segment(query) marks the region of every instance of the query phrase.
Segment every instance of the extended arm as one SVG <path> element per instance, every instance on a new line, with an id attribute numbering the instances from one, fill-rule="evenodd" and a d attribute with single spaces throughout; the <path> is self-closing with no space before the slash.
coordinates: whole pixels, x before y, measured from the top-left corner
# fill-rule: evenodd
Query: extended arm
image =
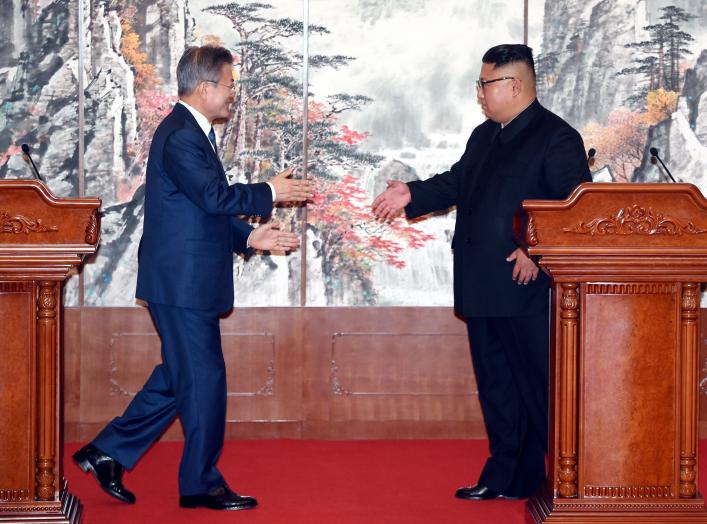
<path id="1" fill-rule="evenodd" d="M 272 208 L 272 192 L 266 183 L 250 184 L 235 184 L 230 186 L 216 164 L 207 157 L 208 152 L 203 145 L 203 141 L 196 130 L 180 129 L 169 136 L 165 144 L 164 153 L 164 163 L 166 171 L 177 186 L 194 204 L 209 214 L 234 215 L 268 215 Z"/>
<path id="2" fill-rule="evenodd" d="M 433 211 L 446 209 L 456 204 L 459 196 L 461 181 L 474 134 L 467 143 L 465 152 L 460 159 L 448 171 L 436 175 L 424 181 L 415 181 L 405 184 L 399 181 L 389 181 L 387 190 L 377 196 L 373 203 L 373 212 L 378 218 L 385 219 L 394 218 L 404 207 L 407 218 L 414 218 Z"/>

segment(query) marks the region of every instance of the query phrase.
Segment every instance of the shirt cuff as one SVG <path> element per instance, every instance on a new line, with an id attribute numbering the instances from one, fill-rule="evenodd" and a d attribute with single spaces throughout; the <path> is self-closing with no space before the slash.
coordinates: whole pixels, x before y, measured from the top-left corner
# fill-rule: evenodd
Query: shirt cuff
<path id="1" fill-rule="evenodd" d="M 266 182 L 269 187 L 270 187 L 272 194 L 272 201 L 275 202 L 277 197 L 276 191 L 274 186 L 272 183 L 268 182 Z"/>
<path id="2" fill-rule="evenodd" d="M 250 242 L 250 238 L 253 233 L 255 230 L 256 229 L 252 229 L 247 238 L 246 243 L 246 248 L 249 249 L 251 248 Z"/>

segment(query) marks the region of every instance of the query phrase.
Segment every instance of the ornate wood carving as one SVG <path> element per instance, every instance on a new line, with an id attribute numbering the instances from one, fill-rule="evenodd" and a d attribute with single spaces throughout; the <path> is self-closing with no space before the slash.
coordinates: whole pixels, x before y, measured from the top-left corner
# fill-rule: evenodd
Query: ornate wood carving
<path id="1" fill-rule="evenodd" d="M 38 411 L 39 415 L 38 428 L 37 464 L 36 479 L 37 498 L 41 500 L 54 500 L 56 487 L 54 470 L 56 459 L 55 455 L 56 413 L 56 370 L 57 312 L 58 284 L 53 281 L 39 281 L 39 285 L 37 330 L 38 386 L 39 393 L 38 400 Z"/>
<path id="2" fill-rule="evenodd" d="M 98 212 L 94 209 L 89 218 L 87 225 L 86 224 L 85 239 L 86 243 L 91 245 L 95 245 L 98 241 L 100 226 L 100 218 Z"/>
<path id="3" fill-rule="evenodd" d="M 2 508 L 2 512 L 5 513 L 15 512 L 19 513 L 32 512 L 32 513 L 39 512 L 43 512 L 41 513 L 47 512 L 47 506 L 42 505 L 40 506 L 31 506 L 27 505 L 15 506 L 4 505 Z"/>
<path id="4" fill-rule="evenodd" d="M 681 329 L 682 333 L 681 342 L 681 405 L 682 409 L 680 439 L 680 497 L 691 498 L 696 495 L 696 474 L 697 408 L 697 367 L 698 351 L 697 347 L 698 333 L 698 299 L 699 285 L 695 283 L 683 283 L 683 290 L 681 320 Z"/>
<path id="5" fill-rule="evenodd" d="M 32 219 L 20 214 L 11 215 L 4 210 L 0 212 L 0 233 L 25 234 L 35 233 L 54 232 L 59 231 L 58 226 L 46 226 L 41 218 Z"/>
<path id="6" fill-rule="evenodd" d="M 14 502 L 28 500 L 29 498 L 29 491 L 25 489 L 0 489 L 0 501 L 5 501 Z"/>
<path id="7" fill-rule="evenodd" d="M 559 493 L 564 498 L 577 497 L 577 359 L 578 293 L 578 283 L 561 283 L 561 310 L 561 369 L 560 374 L 561 388 L 560 423 Z"/>
<path id="8" fill-rule="evenodd" d="M 528 222 L 526 236 L 526 241 L 529 246 L 536 246 L 538 243 L 537 231 L 534 218 L 532 214 L 528 214 Z"/>
<path id="9" fill-rule="evenodd" d="M 596 218 L 587 222 L 581 222 L 573 227 L 563 228 L 563 232 L 594 235 L 664 235 L 701 234 L 707 232 L 705 229 L 696 227 L 693 222 L 667 216 L 660 212 L 654 212 L 651 207 L 645 208 L 638 205 L 621 208 L 613 216 L 602 218 Z"/>
<path id="10" fill-rule="evenodd" d="M 624 502 L 612 503 L 566 503 L 559 500 L 555 505 L 563 510 L 578 511 L 589 511 L 589 510 L 605 512 L 611 510 L 628 510 L 643 511 L 650 510 L 661 511 L 680 510 L 685 511 L 684 504 L 666 502 L 662 503 L 657 502 L 651 503 L 628 503 Z M 622 517 L 626 522 L 630 522 L 627 515 Z M 702 508 L 689 508 L 693 511 L 698 511 Z M 659 522 L 657 519 L 650 522 Z M 662 522 L 670 522 L 667 520 L 662 520 Z M 681 522 L 690 522 L 684 520 Z M 598 523 L 602 521 L 597 520 Z"/>
<path id="11" fill-rule="evenodd" d="M 599 294 L 603 295 L 610 294 L 671 294 L 675 293 L 675 285 L 672 283 L 603 283 L 601 284 L 587 284 L 586 289 L 586 294 Z"/>
<path id="12" fill-rule="evenodd" d="M 615 498 L 661 498 L 674 496 L 670 486 L 596 486 L 586 485 L 584 488 L 584 497 Z"/>

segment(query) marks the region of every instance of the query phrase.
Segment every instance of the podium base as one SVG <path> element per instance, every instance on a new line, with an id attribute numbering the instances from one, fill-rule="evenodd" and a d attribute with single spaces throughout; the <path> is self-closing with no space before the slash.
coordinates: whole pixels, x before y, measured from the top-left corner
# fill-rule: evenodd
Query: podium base
<path id="1" fill-rule="evenodd" d="M 59 501 L 51 501 L 5 502 L 0 502 L 0 524 L 15 523 L 50 524 L 80 524 L 82 505 L 77 497 L 69 493 L 67 483 L 64 479 Z"/>
<path id="2" fill-rule="evenodd" d="M 704 505 L 704 500 L 699 493 L 694 499 L 633 499 L 621 501 L 614 499 L 554 499 L 545 485 L 539 492 L 527 501 L 527 522 L 534 524 L 546 523 L 551 524 L 619 524 L 682 523 L 707 524 L 707 510 Z"/>

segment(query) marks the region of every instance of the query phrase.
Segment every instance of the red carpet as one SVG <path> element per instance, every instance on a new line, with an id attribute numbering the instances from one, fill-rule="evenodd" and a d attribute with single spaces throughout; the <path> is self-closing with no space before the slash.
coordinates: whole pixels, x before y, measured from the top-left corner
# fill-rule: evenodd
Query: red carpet
<path id="1" fill-rule="evenodd" d="M 115 501 L 103 493 L 90 475 L 84 475 L 69 459 L 79 445 L 66 444 L 65 474 L 72 493 L 80 498 L 84 506 L 83 524 L 136 523 L 153 523 L 334 524 L 433 524 L 451 523 L 525 524 L 525 501 L 470 502 L 454 499 L 455 488 L 475 482 L 488 450 L 485 440 L 389 441 L 319 441 L 271 440 L 267 441 L 227 441 L 219 466 L 233 490 L 256 497 L 261 505 L 257 509 L 237 512 L 219 512 L 203 509 L 189 510 L 178 507 L 177 471 L 182 442 L 158 443 L 125 478 L 125 484 L 137 495 L 137 502 L 133 507 Z M 707 474 L 707 467 L 703 461 L 700 478 Z M 701 442 L 701 453 L 707 452 L 707 442 Z"/>

